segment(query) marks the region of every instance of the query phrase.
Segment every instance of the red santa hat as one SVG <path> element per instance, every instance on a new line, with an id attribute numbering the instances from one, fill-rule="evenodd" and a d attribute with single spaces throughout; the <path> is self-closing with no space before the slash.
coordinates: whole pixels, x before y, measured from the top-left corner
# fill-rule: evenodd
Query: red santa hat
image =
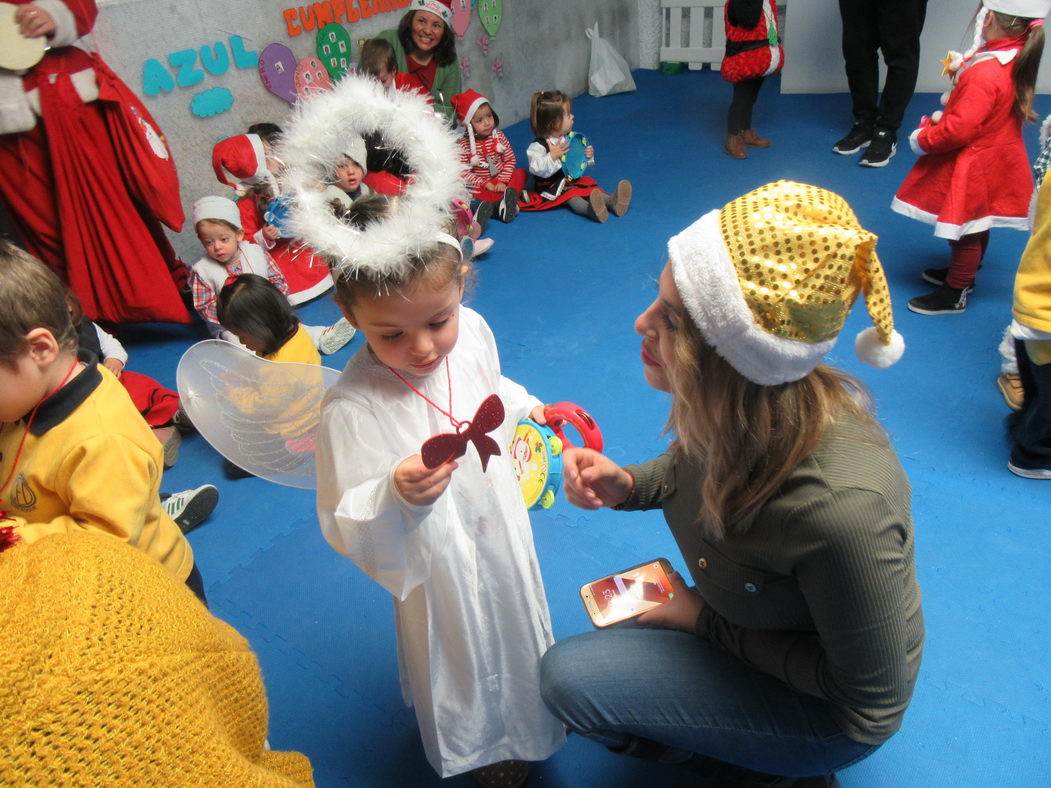
<path id="1" fill-rule="evenodd" d="M 242 184 L 252 185 L 267 179 L 269 174 L 266 157 L 261 138 L 254 134 L 241 134 L 223 139 L 213 147 L 212 159 L 213 169 L 219 182 L 237 189 Z"/>
<path id="2" fill-rule="evenodd" d="M 442 19 L 442 21 L 448 25 L 451 19 L 451 4 L 452 0 L 413 0 L 410 10 L 423 10 L 434 14 Z"/>
<path id="3" fill-rule="evenodd" d="M 499 127 L 499 118 L 488 99 L 476 91 L 470 89 L 462 93 L 455 95 L 451 101 L 458 123 L 466 128 L 470 149 L 472 166 L 480 166 L 481 160 L 477 153 L 474 132 L 471 121 L 480 108 L 485 104 L 489 104 L 494 118 L 494 128 Z M 503 143 L 498 143 L 497 152 L 503 152 Z"/>

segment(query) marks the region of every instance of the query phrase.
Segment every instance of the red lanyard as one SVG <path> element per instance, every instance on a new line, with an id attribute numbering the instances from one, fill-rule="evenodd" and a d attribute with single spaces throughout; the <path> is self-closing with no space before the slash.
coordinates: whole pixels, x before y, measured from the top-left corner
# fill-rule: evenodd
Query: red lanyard
<path id="1" fill-rule="evenodd" d="M 447 411 L 442 408 L 421 392 L 393 368 L 387 367 L 395 376 L 438 411 L 448 417 L 452 426 L 458 430 L 465 423 L 456 419 L 451 413 L 452 404 L 451 374 L 449 368 L 448 355 L 445 360 L 449 393 L 449 410 Z"/>
<path id="2" fill-rule="evenodd" d="M 64 386 L 71 377 L 79 362 L 75 360 L 60 383 L 43 397 L 34 407 L 29 416 L 26 426 L 12 462 L 11 470 L 0 486 L 0 505 L 3 501 L 2 494 L 13 477 L 21 454 L 35 416 L 41 405 Z M 7 519 L 6 511 L 0 509 L 0 521 Z M 0 550 L 3 540 L 0 536 Z"/>

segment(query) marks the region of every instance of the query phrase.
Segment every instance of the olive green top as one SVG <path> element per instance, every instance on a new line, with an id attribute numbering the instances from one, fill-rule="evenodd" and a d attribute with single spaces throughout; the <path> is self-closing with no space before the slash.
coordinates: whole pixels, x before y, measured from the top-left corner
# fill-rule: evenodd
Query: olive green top
<path id="1" fill-rule="evenodd" d="M 635 491 L 623 509 L 662 508 L 697 588 L 707 604 L 698 618 L 695 631 L 754 667 L 800 692 L 827 700 L 843 733 L 860 742 L 878 745 L 898 730 L 913 691 L 920 663 L 924 632 L 920 591 L 915 574 L 909 482 L 883 432 L 876 426 L 846 415 L 829 428 L 816 450 L 793 471 L 744 533 L 732 533 L 719 542 L 706 539 L 697 521 L 701 470 L 667 453 L 642 465 L 626 467 L 636 479 Z"/>

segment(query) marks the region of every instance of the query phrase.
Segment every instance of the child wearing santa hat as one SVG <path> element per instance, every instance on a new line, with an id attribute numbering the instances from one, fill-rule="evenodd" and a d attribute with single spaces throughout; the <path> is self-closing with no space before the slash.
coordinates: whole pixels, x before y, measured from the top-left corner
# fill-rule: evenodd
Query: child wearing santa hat
<path id="1" fill-rule="evenodd" d="M 459 142 L 462 163 L 467 167 L 464 177 L 474 199 L 479 201 L 478 213 L 480 219 L 491 214 L 495 203 L 497 217 L 508 224 L 517 216 L 519 196 L 525 185 L 527 174 L 524 169 L 516 168 L 515 154 L 505 134 L 498 129 L 500 119 L 486 97 L 473 90 L 468 90 L 453 97 L 452 102 L 457 120 L 466 130 Z"/>
<path id="2" fill-rule="evenodd" d="M 278 218 L 281 204 L 274 176 L 280 165 L 274 156 L 270 142 L 257 134 L 240 134 L 222 140 L 214 146 L 212 154 L 213 169 L 219 182 L 232 187 L 238 195 L 237 202 L 240 218 L 237 224 L 253 243 L 265 248 L 286 282 L 290 302 L 294 305 L 306 302 L 328 291 L 333 285 L 326 266 L 314 256 L 312 251 L 284 233 Z"/>
<path id="3" fill-rule="evenodd" d="M 225 197 L 209 196 L 200 199 L 193 206 L 194 227 L 206 253 L 190 270 L 189 281 L 195 308 L 205 322 L 211 336 L 240 344 L 237 336 L 221 327 L 217 313 L 217 296 L 229 278 L 245 273 L 253 273 L 268 279 L 285 295 L 289 294 L 288 285 L 279 268 L 260 246 L 246 241 L 238 206 Z M 342 318 L 331 326 L 303 326 L 319 351 L 324 354 L 334 354 L 353 338 L 356 330 Z"/>

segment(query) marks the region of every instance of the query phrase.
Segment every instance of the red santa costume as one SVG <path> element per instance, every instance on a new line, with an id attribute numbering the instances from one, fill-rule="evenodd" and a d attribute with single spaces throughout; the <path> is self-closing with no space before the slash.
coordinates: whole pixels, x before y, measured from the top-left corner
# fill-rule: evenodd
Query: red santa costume
<path id="1" fill-rule="evenodd" d="M 33 13 L 45 12 L 56 24 L 42 60 L 23 74 L 0 69 L 0 190 L 29 251 L 48 265 L 75 291 L 88 318 L 119 323 L 147 321 L 190 322 L 178 290 L 185 284 L 186 269 L 176 257 L 155 215 L 132 195 L 118 160 L 107 124 L 92 55 L 73 44 L 91 31 L 98 12 L 94 0 L 35 0 Z M 8 0 L 15 5 L 30 5 L 29 0 Z"/>
<path id="2" fill-rule="evenodd" d="M 769 0 L 727 0 L 724 15 L 725 21 L 726 51 L 720 67 L 721 76 L 730 83 L 773 75 L 781 70 L 784 61 L 783 50 L 777 34 L 778 19 L 776 3 Z M 747 28 L 734 23 L 739 19 L 735 12 L 737 6 L 741 6 L 740 14 L 749 21 L 758 15 L 758 22 Z"/>
<path id="3" fill-rule="evenodd" d="M 935 123 L 925 123 L 908 137 L 913 151 L 920 156 L 892 201 L 894 211 L 934 226 L 935 236 L 952 240 L 998 227 L 1029 230 L 1028 211 L 1033 184 L 1021 131 L 1021 119 L 1014 113 L 1015 89 L 1012 77 L 1016 57 L 1024 41 L 1017 39 L 999 39 L 989 42 L 960 66 L 941 118 Z"/>
<path id="4" fill-rule="evenodd" d="M 505 189 L 509 187 L 517 194 L 524 190 L 527 174 L 524 169 L 516 168 L 516 158 L 510 143 L 504 133 L 498 129 L 500 119 L 486 98 L 472 89 L 453 97 L 452 102 L 457 120 L 466 129 L 459 141 L 462 164 L 466 167 L 464 178 L 474 198 L 483 201 L 496 202 L 503 199 Z M 472 123 L 475 114 L 485 105 L 489 105 L 494 121 L 493 132 L 486 138 L 480 139 L 476 136 Z M 482 187 L 493 181 L 503 184 L 503 188 L 497 191 Z"/>
<path id="5" fill-rule="evenodd" d="M 213 168 L 219 181 L 234 188 L 240 195 L 237 205 L 241 219 L 241 227 L 247 238 L 265 249 L 287 283 L 289 302 L 294 305 L 303 303 L 328 291 L 334 284 L 324 262 L 315 256 L 311 250 L 293 238 L 280 237 L 273 240 L 266 238 L 263 231 L 267 223 L 260 202 L 268 202 L 276 193 L 275 183 L 269 171 L 261 138 L 253 134 L 244 134 L 226 138 L 213 147 Z M 361 160 L 365 158 L 362 144 Z"/>

